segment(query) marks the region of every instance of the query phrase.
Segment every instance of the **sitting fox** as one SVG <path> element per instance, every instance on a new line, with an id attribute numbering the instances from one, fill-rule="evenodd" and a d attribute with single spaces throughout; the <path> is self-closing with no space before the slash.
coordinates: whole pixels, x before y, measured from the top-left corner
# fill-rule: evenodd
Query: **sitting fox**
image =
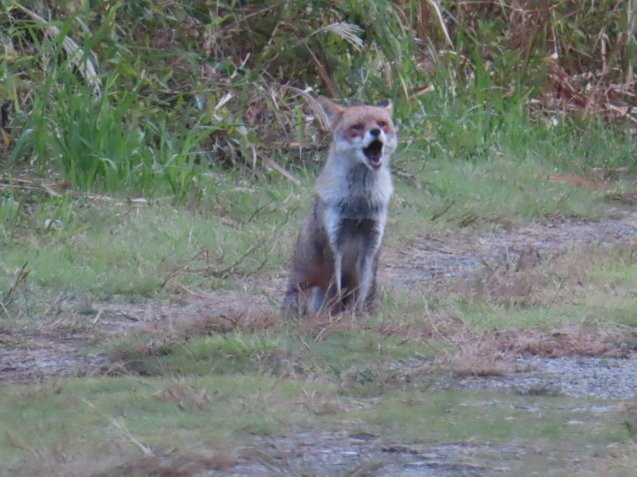
<path id="1" fill-rule="evenodd" d="M 386 101 L 376 106 L 342 107 L 320 95 L 319 101 L 325 112 L 333 132 L 333 137 L 326 164 L 316 183 L 316 198 L 304 221 L 296 242 L 287 292 L 283 304 L 285 314 L 295 317 L 327 311 L 337 314 L 352 306 L 356 313 L 377 311 L 381 304 L 376 292 L 376 275 L 380 249 L 387 220 L 389 203 L 393 190 L 389 165 L 390 157 L 397 147 L 397 136 L 391 119 L 393 110 L 391 103 Z"/>

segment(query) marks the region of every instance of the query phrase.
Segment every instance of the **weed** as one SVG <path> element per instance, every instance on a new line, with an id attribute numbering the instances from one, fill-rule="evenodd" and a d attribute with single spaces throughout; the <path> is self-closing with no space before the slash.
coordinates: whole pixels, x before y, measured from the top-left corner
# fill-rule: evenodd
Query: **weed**
<path id="1" fill-rule="evenodd" d="M 184 381 L 180 381 L 166 387 L 155 393 L 154 398 L 168 402 L 175 402 L 180 409 L 194 411 L 205 411 L 209 409 L 209 404 L 213 399 L 206 389 L 197 389 Z"/>
<path id="2" fill-rule="evenodd" d="M 6 307 L 9 306 L 10 300 L 11 302 L 12 295 L 16 290 L 20 283 L 26 280 L 30 272 L 25 270 L 28 264 L 28 261 L 19 269 L 16 275 L 15 279 L 13 283 L 2 296 L 0 301 L 0 305 L 6 310 Z"/>
<path id="3" fill-rule="evenodd" d="M 5 239 L 8 239 L 12 230 L 16 229 L 20 215 L 21 204 L 12 197 L 10 196 L 2 199 L 0 203 L 0 229 Z"/>

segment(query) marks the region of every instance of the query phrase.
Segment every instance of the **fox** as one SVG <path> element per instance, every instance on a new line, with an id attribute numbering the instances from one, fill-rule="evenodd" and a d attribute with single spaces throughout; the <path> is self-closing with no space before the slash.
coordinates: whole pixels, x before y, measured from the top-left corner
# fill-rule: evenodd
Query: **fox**
<path id="1" fill-rule="evenodd" d="M 393 105 L 388 99 L 376 105 L 343 107 L 324 96 L 319 96 L 318 100 L 327 118 L 332 134 L 332 139 L 325 164 L 316 181 L 314 202 L 306 215 L 294 247 L 288 285 L 282 307 L 284 314 L 295 318 L 327 312 L 334 315 L 353 308 L 355 315 L 378 312 L 381 306 L 376 287 L 376 277 L 381 247 L 388 217 L 389 204 L 394 190 L 390 168 L 390 159 L 397 147 L 397 133 L 392 121 Z"/>

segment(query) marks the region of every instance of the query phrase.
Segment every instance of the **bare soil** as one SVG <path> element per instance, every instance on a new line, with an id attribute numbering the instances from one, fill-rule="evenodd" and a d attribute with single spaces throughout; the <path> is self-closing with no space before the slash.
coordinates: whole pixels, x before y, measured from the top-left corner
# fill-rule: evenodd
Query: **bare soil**
<path id="1" fill-rule="evenodd" d="M 392 284 L 406 286 L 425 280 L 447 281 L 452 278 L 466 277 L 484 272 L 486 268 L 495 267 L 505 262 L 514 264 L 521 259 L 535 260 L 560 253 L 566 250 L 584 250 L 588 245 L 624 243 L 633 243 L 637 238 L 637 212 L 627 212 L 620 218 L 591 221 L 572 219 L 550 219 L 540 223 L 533 223 L 509 230 L 461 235 L 457 234 L 429 236 L 413 240 L 410 245 L 402 249 L 388 249 L 384 251 L 382 278 L 388 279 Z"/>

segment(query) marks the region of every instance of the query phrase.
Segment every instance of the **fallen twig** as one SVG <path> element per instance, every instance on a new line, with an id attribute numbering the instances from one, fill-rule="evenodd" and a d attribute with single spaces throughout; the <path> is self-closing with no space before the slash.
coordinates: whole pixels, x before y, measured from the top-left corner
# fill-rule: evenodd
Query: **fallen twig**
<path id="1" fill-rule="evenodd" d="M 274 169 L 289 180 L 298 186 L 301 185 L 300 181 L 294 177 L 294 176 L 273 160 L 263 152 L 259 152 L 258 157 L 262 159 L 266 164 Z"/>
<path id="2" fill-rule="evenodd" d="M 31 271 L 25 271 L 28 264 L 26 261 L 19 271 L 13 283 L 8 290 L 6 295 L 0 302 L 3 308 L 9 303 L 9 299 L 21 282 L 25 281 Z"/>

